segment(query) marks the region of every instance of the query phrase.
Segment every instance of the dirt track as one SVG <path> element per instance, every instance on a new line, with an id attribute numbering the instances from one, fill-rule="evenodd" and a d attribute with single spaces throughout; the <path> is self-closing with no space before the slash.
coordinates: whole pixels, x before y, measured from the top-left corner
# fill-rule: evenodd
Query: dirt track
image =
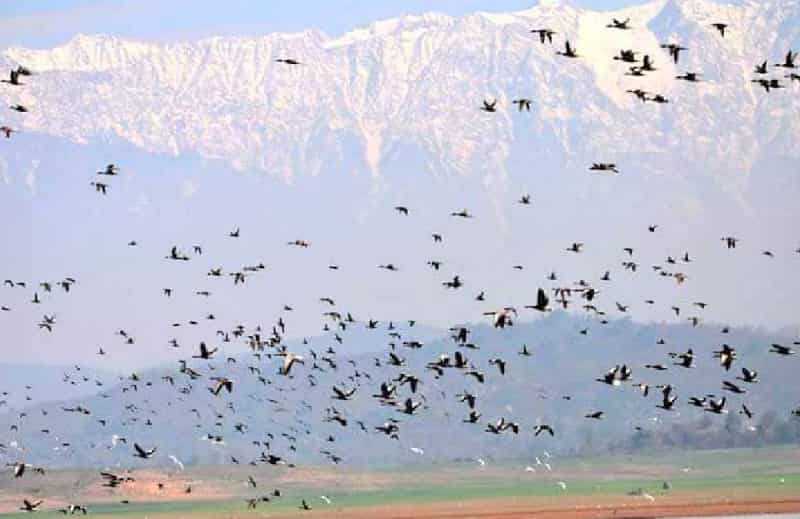
<path id="1" fill-rule="evenodd" d="M 412 507 L 408 506 L 376 507 L 357 509 L 324 511 L 318 508 L 310 515 L 314 517 L 331 517 L 353 519 L 373 519 L 377 517 L 384 519 L 521 519 L 525 518 L 546 519 L 603 519 L 607 518 L 648 519 L 666 517 L 741 515 L 765 513 L 800 513 L 800 498 L 786 498 L 788 499 L 727 501 L 666 499 L 661 502 L 644 503 L 637 502 L 591 504 L 568 500 L 555 504 L 543 505 L 535 501 L 509 504 L 498 501 L 481 501 Z"/>

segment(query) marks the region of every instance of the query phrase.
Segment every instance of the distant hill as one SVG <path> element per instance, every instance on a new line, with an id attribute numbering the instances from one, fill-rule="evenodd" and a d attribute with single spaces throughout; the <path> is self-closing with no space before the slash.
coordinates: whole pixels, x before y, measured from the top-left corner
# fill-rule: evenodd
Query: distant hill
<path id="1" fill-rule="evenodd" d="M 0 390 L 3 394 L 0 400 L 4 403 L 0 407 L 0 413 L 6 413 L 12 410 L 46 402 L 60 401 L 89 396 L 98 392 L 102 386 L 97 386 L 96 381 L 106 384 L 110 386 L 116 384 L 118 375 L 112 372 L 88 368 L 82 368 L 78 370 L 73 366 L 60 366 L 4 363 L 0 363 Z M 84 382 L 83 377 L 89 378 Z M 25 388 L 30 385 L 30 389 Z"/>
<path id="2" fill-rule="evenodd" d="M 335 355 L 336 371 L 320 359 L 329 346 L 338 347 L 332 339 L 318 339 L 292 350 L 306 356 L 306 366 L 297 366 L 291 379 L 277 375 L 278 359 L 239 356 L 235 362 L 193 360 L 189 364 L 204 376 L 193 381 L 173 367 L 149 370 L 101 394 L 56 405 L 30 406 L 24 419 L 5 415 L 0 421 L 5 446 L 15 439 L 29 462 L 62 465 L 101 466 L 138 464 L 132 456 L 132 442 L 158 447 L 158 454 L 146 464 L 170 465 L 167 455 L 174 454 L 185 463 L 230 463 L 232 455 L 244 463 L 258 458 L 260 451 L 271 452 L 297 463 L 324 462 L 320 449 L 334 451 L 346 463 L 365 464 L 413 463 L 412 446 L 424 449 L 427 462 L 477 458 L 530 458 L 546 450 L 552 453 L 578 453 L 649 447 L 705 448 L 792 442 L 800 438 L 800 420 L 790 420 L 790 410 L 800 405 L 792 383 L 797 372 L 798 357 L 781 357 L 767 352 L 771 343 L 788 340 L 746 328 L 733 328 L 726 335 L 715 325 L 640 324 L 620 319 L 603 326 L 597 321 L 557 312 L 545 318 L 497 331 L 485 325 L 474 326 L 468 339 L 481 349 L 457 348 L 449 337 L 426 341 L 416 350 L 397 344 L 396 353 L 408 360 L 403 368 L 386 366 L 386 354 Z M 422 379 L 418 394 L 412 395 L 406 386 L 400 389 L 401 401 L 407 396 L 425 403 L 415 416 L 407 416 L 390 407 L 380 406 L 372 396 L 380 384 L 402 372 L 417 374 Z M 689 397 L 713 393 L 722 397 L 721 380 L 735 380 L 743 366 L 759 371 L 760 383 L 747 385 L 747 395 L 728 395 L 728 415 L 717 416 L 686 404 Z M 484 385 L 450 367 L 439 379 L 424 365 L 458 349 L 487 377 Z M 594 381 L 617 363 L 633 368 L 632 381 L 615 388 Z M 484 414 L 478 425 L 461 423 L 468 414 L 466 404 L 457 402 L 456 394 L 467 389 L 478 396 L 476 408 Z M 484 433 L 485 424 L 501 417 L 520 422 L 520 435 Z M 727 373 L 712 354 L 723 342 L 733 345 L 739 354 L 733 368 Z M 655 385 L 671 383 L 679 398 L 674 412 L 659 411 L 660 392 Z M 692 347 L 697 357 L 693 370 L 674 366 L 667 352 L 682 352 Z M 233 393 L 214 397 L 209 390 L 211 376 L 225 376 L 234 381 Z M 390 418 L 400 419 L 399 441 L 375 432 L 373 428 Z M 359 388 L 351 402 L 331 400 L 332 384 Z M 347 428 L 323 419 L 332 405 L 348 418 Z M 552 424 L 557 436 L 533 436 L 532 427 L 538 423 Z M 505 377 L 487 360 L 498 357 L 509 361 Z M 633 383 L 651 383 L 651 395 L 645 399 Z M 643 368 L 645 363 L 663 363 L 669 370 L 658 372 Z M 738 414 L 744 402 L 755 414 L 751 421 Z M 309 349 L 314 349 L 325 372 L 315 370 Z M 584 419 L 585 413 L 605 411 L 603 421 Z M 386 329 L 372 331 L 375 342 L 385 342 Z M 223 445 L 202 438 L 208 434 L 222 436 Z M 532 357 L 517 355 L 523 343 L 527 345 Z M 90 411 L 87 415 L 62 410 L 79 407 Z M 160 377 L 174 376 L 175 386 Z M 12 459 L 21 455 L 11 450 L 6 455 Z M 19 431 L 8 431 L 11 424 L 19 424 Z M 413 340 L 413 328 L 402 340 Z M 363 421 L 368 432 L 361 431 L 357 421 Z"/>

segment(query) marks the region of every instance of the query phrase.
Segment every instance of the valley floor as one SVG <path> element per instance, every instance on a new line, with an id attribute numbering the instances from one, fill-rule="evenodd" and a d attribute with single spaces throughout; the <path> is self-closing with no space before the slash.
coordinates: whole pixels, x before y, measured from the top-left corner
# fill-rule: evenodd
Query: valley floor
<path id="1" fill-rule="evenodd" d="M 193 467 L 181 472 L 173 470 L 137 470 L 129 474 L 137 480 L 115 490 L 103 488 L 97 471 L 49 471 L 46 476 L 29 474 L 17 481 L 8 474 L 0 479 L 0 514 L 4 517 L 29 517 L 18 509 L 24 499 L 45 501 L 36 517 L 64 517 L 58 510 L 72 503 L 86 505 L 92 518 L 205 519 L 265 517 L 334 517 L 347 519 L 478 518 L 526 518 L 555 519 L 691 517 L 778 513 L 800 513 L 800 448 L 769 448 L 579 458 L 551 459 L 552 471 L 516 462 L 487 462 L 485 468 L 474 462 L 396 467 L 370 470 L 344 467 L 308 467 L 293 469 L 269 467 Z M 283 496 L 259 503 L 254 511 L 247 508 L 246 499 L 269 495 L 274 488 L 280 488 Z M 303 498 L 313 508 L 310 512 L 298 509 Z M 253 476 L 259 487 L 248 487 L 247 476 Z"/>

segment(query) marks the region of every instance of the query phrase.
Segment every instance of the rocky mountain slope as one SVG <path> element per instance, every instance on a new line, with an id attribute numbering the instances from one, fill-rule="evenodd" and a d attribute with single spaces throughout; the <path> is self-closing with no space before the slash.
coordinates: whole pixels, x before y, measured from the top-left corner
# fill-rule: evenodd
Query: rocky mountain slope
<path id="1" fill-rule="evenodd" d="M 458 19 L 432 14 L 381 21 L 334 39 L 314 30 L 252 38 L 213 38 L 192 42 L 161 45 L 103 36 L 78 36 L 61 47 L 45 50 L 9 49 L 3 59 L 9 63 L 22 62 L 39 73 L 24 90 L 2 92 L 4 97 L 34 108 L 19 123 L 23 129 L 86 143 L 116 137 L 149 151 L 219 158 L 239 168 L 260 170 L 288 179 L 336 168 L 380 175 L 403 155 L 432 175 L 480 175 L 488 183 L 502 181 L 509 172 L 529 167 L 532 162 L 584 169 L 586 160 L 618 161 L 630 172 L 688 177 L 699 170 L 729 194 L 744 198 L 757 166 L 798 159 L 798 83 L 768 95 L 751 82 L 753 67 L 762 61 L 779 62 L 792 46 L 800 47 L 800 4 L 795 0 L 723 2 L 716 0 L 658 0 L 612 13 L 586 11 L 557 1 L 509 14 L 476 14 Z M 651 55 L 658 70 L 642 78 L 626 76 L 627 66 L 611 57 L 626 48 Z M 668 97 L 669 105 L 643 104 L 624 91 L 639 87 Z M 689 47 L 676 67 L 658 44 L 675 41 Z M 548 26 L 557 32 L 553 45 L 541 45 L 530 29 Z M 509 101 L 521 96 L 533 98 L 532 113 L 516 114 Z M 568 37 L 582 57 L 573 61 L 556 55 Z M 478 111 L 483 98 L 498 98 L 502 107 L 496 115 Z M 673 78 L 684 71 L 701 71 L 704 82 L 691 85 Z M 611 17 L 632 19 L 630 32 L 605 28 Z M 709 24 L 717 20 L 731 24 L 724 40 Z M 297 58 L 303 65 L 290 66 L 275 62 L 275 58 Z M 777 68 L 771 77 L 782 77 L 785 72 Z"/>

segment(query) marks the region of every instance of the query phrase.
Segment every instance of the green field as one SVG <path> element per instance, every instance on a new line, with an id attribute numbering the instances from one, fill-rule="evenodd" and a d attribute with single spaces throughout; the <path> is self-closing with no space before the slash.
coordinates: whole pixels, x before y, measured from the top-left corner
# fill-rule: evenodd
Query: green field
<path id="1" fill-rule="evenodd" d="M 261 467 L 201 467 L 189 469 L 179 476 L 194 483 L 193 500 L 157 496 L 136 498 L 121 491 L 91 498 L 90 488 L 98 483 L 94 472 L 55 472 L 39 479 L 26 476 L 23 482 L 4 482 L 0 494 L 11 506 L 14 496 L 36 496 L 45 499 L 45 508 L 69 501 L 87 505 L 92 516 L 109 517 L 198 517 L 226 517 L 300 514 L 299 503 L 303 497 L 317 510 L 343 510 L 377 506 L 448 503 L 488 500 L 540 499 L 544 502 L 566 497 L 597 496 L 624 497 L 638 488 L 654 496 L 713 495 L 743 493 L 761 496 L 800 496 L 800 449 L 771 449 L 662 453 L 646 456 L 617 455 L 604 457 L 552 459 L 553 470 L 549 473 L 538 466 L 536 474 L 523 472 L 525 464 L 510 462 L 489 463 L 483 470 L 475 463 L 392 467 L 375 470 L 343 469 L 326 467 L 276 471 Z M 284 495 L 251 511 L 246 510 L 245 498 L 266 494 L 277 486 Z M 260 482 L 259 492 L 249 490 L 243 482 L 250 473 Z M 225 492 L 226 497 L 209 499 L 203 489 Z M 62 517 L 59 511 L 38 512 L 37 517 Z M 323 494 L 333 500 L 330 506 L 318 498 Z M 21 512 L 4 515 L 8 517 L 30 517 Z M 132 503 L 121 505 L 120 500 L 127 497 Z M 567 483 L 565 491 L 558 485 L 559 480 Z M 661 487 L 666 480 L 671 488 L 666 491 Z M 151 485 L 156 485 L 160 475 L 156 474 Z"/>

